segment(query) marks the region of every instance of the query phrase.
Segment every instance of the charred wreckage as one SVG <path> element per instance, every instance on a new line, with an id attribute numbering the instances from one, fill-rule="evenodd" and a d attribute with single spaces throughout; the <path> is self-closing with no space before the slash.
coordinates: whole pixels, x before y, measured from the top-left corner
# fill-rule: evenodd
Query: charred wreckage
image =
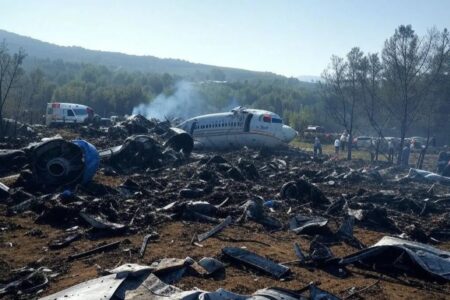
<path id="1" fill-rule="evenodd" d="M 0 252 L 0 298 L 91 299 L 308 299 L 375 298 L 392 284 L 403 284 L 440 297 L 450 292 L 450 243 L 450 194 L 446 193 L 447 179 L 437 174 L 414 169 L 408 170 L 385 163 L 369 164 L 363 161 L 339 162 L 294 148 L 276 150 L 243 148 L 225 152 L 194 151 L 194 142 L 190 134 L 165 122 L 151 121 L 137 114 L 116 125 L 103 128 L 85 126 L 74 129 L 35 128 L 36 133 L 20 140 L 3 142 L 0 152 L 0 229 L 2 233 Z M 22 267 L 11 257 L 23 250 L 16 240 L 31 244 L 35 238 L 40 240 L 42 260 L 22 259 Z M 68 281 L 63 279 L 81 261 L 87 268 L 95 265 L 98 273 Z M 237 275 L 241 280 L 262 281 L 253 289 L 238 288 L 246 283 L 221 287 L 221 283 Z M 342 282 L 346 287 L 323 284 L 321 278 Z M 220 286 L 214 291 L 193 288 L 204 283 L 206 287 Z M 22 223 L 24 219 L 32 220 L 32 229 Z M 192 281 L 176 286 L 186 278 L 200 278 Z M 59 132 L 64 135 L 41 139 Z M 365 285 L 355 283 L 361 276 Z M 26 238 L 20 239 L 24 230 Z"/>

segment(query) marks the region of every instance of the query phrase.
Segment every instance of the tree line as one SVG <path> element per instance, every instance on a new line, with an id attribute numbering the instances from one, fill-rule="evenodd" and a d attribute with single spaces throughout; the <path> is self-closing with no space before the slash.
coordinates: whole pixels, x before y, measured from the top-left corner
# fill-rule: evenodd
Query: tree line
<path id="1" fill-rule="evenodd" d="M 198 95 L 218 110 L 229 109 L 233 106 L 239 105 L 269 110 L 278 113 L 287 124 L 302 132 L 307 125 L 321 125 L 331 132 L 348 131 L 351 137 L 359 135 L 392 136 L 400 137 L 402 147 L 406 136 L 411 134 L 436 136 L 441 143 L 449 143 L 450 86 L 449 35 L 447 30 L 432 29 L 424 36 L 418 36 L 411 27 L 402 25 L 397 28 L 392 36 L 387 39 L 380 53 L 365 53 L 358 47 L 353 47 L 345 57 L 332 56 L 328 68 L 324 71 L 322 83 L 305 83 L 293 78 L 287 78 L 279 76 L 227 81 L 225 75 L 216 71 L 211 74 L 210 80 L 198 80 L 194 83 Z M 102 116 L 130 114 L 135 106 L 153 101 L 159 94 L 170 95 L 175 92 L 177 81 L 195 79 L 174 74 L 160 73 L 129 72 L 117 67 L 67 62 L 60 60 L 41 60 L 29 57 L 22 51 L 10 54 L 7 43 L 0 43 L 0 119 L 6 117 L 29 123 L 41 123 L 48 101 L 69 102 L 89 105 Z M 29 64 L 23 64 L 27 59 L 34 60 Z M 351 158 L 351 146 L 347 158 Z"/>
<path id="2" fill-rule="evenodd" d="M 405 143 L 405 138 L 412 132 L 419 132 L 427 136 L 426 149 L 432 136 L 439 136 L 441 142 L 448 143 L 450 90 L 450 49 L 449 34 L 447 29 L 440 31 L 435 28 L 431 29 L 426 35 L 420 36 L 414 31 L 411 25 L 401 25 L 395 30 L 394 34 L 385 41 L 381 54 L 377 53 L 370 53 L 366 54 L 358 47 L 353 47 L 345 57 L 332 56 L 329 66 L 323 73 L 324 82 L 321 87 L 330 116 L 347 131 L 351 141 L 356 128 L 364 127 L 369 128 L 381 139 L 388 135 L 399 137 L 400 141 L 398 148 L 399 156 Z M 346 158 L 351 159 L 352 155 L 352 148 L 350 142 Z"/>
<path id="3" fill-rule="evenodd" d="M 34 60 L 32 69 L 23 63 L 28 57 L 22 50 L 13 54 L 9 53 L 7 45 L 4 41 L 0 46 L 0 70 L 7 75 L 1 78 L 1 96 L 0 117 L 6 117 L 29 123 L 41 123 L 48 102 L 67 102 L 84 104 L 90 106 L 101 116 L 121 115 L 130 114 L 135 106 L 153 101 L 160 94 L 170 95 L 175 92 L 176 83 L 182 80 L 191 80 L 193 79 L 166 73 L 162 74 L 124 71 L 120 69 L 97 65 L 65 62 L 61 60 Z M 330 123 L 323 109 L 324 105 L 319 93 L 317 84 L 300 82 L 296 79 L 278 76 L 245 80 L 226 81 L 223 74 L 213 73 L 210 80 L 194 82 L 197 94 L 218 111 L 240 105 L 274 111 L 284 118 L 285 122 L 300 130 L 310 123 L 325 123 L 332 128 L 335 123 Z M 5 92 L 6 86 L 10 86 L 9 91 Z"/>

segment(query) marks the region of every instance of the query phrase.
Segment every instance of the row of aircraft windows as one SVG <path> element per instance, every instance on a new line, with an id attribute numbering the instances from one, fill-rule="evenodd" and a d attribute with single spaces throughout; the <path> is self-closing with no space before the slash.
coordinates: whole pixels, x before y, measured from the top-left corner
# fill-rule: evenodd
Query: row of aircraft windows
<path id="1" fill-rule="evenodd" d="M 241 127 L 243 123 L 241 122 L 223 122 L 221 123 L 208 124 L 200 125 L 196 124 L 194 129 L 203 129 L 212 128 L 231 127 Z"/>

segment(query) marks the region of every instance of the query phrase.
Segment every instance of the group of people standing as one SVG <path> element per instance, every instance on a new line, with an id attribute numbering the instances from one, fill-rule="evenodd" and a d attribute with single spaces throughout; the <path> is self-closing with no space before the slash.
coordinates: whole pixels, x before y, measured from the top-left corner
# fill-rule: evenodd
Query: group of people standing
<path id="1" fill-rule="evenodd" d="M 410 166 L 409 165 L 409 160 L 411 152 L 415 147 L 415 145 L 414 141 L 410 142 L 409 141 L 405 141 L 404 145 L 400 154 L 400 165 L 406 167 Z M 394 156 L 396 148 L 395 145 L 392 140 L 388 140 L 388 161 L 392 163 L 394 159 Z"/>
<path id="2" fill-rule="evenodd" d="M 334 142 L 335 152 L 336 158 L 340 157 L 339 156 L 340 151 L 345 151 L 346 147 L 348 147 L 349 139 L 349 133 L 348 135 L 347 131 L 344 131 L 340 137 L 339 136 L 337 137 L 336 138 Z"/>
<path id="3" fill-rule="evenodd" d="M 349 142 L 349 136 L 346 130 L 344 133 L 334 141 L 335 153 L 336 157 L 339 157 L 339 154 L 341 150 L 344 152 Z M 322 154 L 322 148 L 321 144 L 320 139 L 316 136 L 314 140 L 314 146 L 313 144 L 314 153 L 314 157 L 317 157 L 317 155 L 321 156 Z"/>
<path id="4" fill-rule="evenodd" d="M 347 131 L 344 131 L 341 136 L 337 136 L 334 142 L 335 154 L 335 158 L 339 158 L 340 151 L 345 151 L 349 144 L 349 135 Z M 400 161 L 400 165 L 407 167 L 409 164 L 409 159 L 411 151 L 414 147 L 414 143 L 406 142 L 401 152 Z M 396 149 L 394 142 L 392 140 L 388 140 L 387 147 L 388 161 L 393 163 Z M 321 156 L 322 154 L 322 146 L 319 138 L 316 136 L 314 140 L 313 151 L 314 149 L 314 157 Z M 370 150 L 373 161 L 375 154 L 375 145 L 371 144 Z"/>

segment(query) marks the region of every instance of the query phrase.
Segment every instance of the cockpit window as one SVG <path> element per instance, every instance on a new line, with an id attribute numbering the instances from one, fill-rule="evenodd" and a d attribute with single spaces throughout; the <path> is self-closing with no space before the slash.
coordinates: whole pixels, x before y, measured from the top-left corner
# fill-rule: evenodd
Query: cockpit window
<path id="1" fill-rule="evenodd" d="M 272 123 L 282 123 L 282 119 L 274 118 L 272 118 Z"/>
<path id="2" fill-rule="evenodd" d="M 274 117 L 271 117 L 273 116 L 269 114 L 259 115 L 259 121 L 267 123 L 275 123 L 282 124 L 282 119 Z"/>

